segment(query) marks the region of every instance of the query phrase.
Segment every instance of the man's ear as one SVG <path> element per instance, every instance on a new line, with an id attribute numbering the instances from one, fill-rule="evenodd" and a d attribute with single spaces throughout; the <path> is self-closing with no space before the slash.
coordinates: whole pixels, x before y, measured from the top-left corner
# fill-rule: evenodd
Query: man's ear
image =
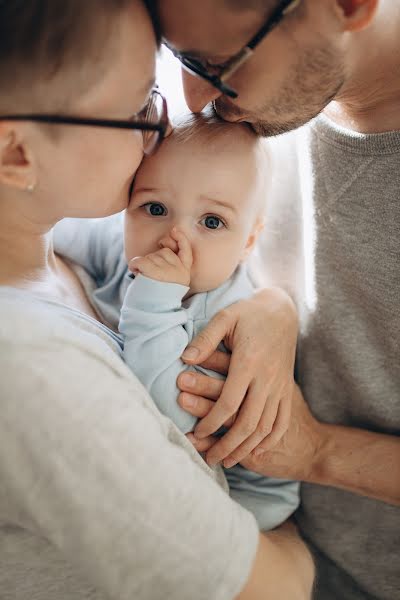
<path id="1" fill-rule="evenodd" d="M 21 136 L 19 128 L 15 123 L 5 121 L 0 123 L 0 184 L 15 188 L 22 190 L 29 189 L 35 186 L 36 182 L 36 178 L 33 159 L 29 148 Z"/>
<path id="2" fill-rule="evenodd" d="M 261 232 L 265 226 L 265 221 L 264 217 L 258 217 L 254 226 L 249 236 L 245 247 L 243 250 L 240 260 L 243 261 L 247 258 L 252 251 Z"/>
<path id="3" fill-rule="evenodd" d="M 344 30 L 353 32 L 360 31 L 368 26 L 371 22 L 377 11 L 379 0 L 335 0 L 337 8 L 340 12 L 341 19 L 344 20 Z"/>

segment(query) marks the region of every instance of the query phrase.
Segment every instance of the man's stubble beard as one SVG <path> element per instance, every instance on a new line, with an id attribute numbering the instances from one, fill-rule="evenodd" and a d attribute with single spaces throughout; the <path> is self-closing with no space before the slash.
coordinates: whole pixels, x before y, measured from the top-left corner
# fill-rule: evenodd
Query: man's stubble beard
<path id="1" fill-rule="evenodd" d="M 223 96 L 214 102 L 214 108 L 221 118 L 225 118 L 245 116 L 245 120 L 249 120 L 251 126 L 258 135 L 265 137 L 275 136 L 295 129 L 305 124 L 322 112 L 329 103 L 336 97 L 343 86 L 345 80 L 344 66 L 332 48 L 318 47 L 304 51 L 286 78 L 278 93 L 271 97 L 268 102 L 251 111 L 242 111 L 239 107 L 227 102 Z"/>

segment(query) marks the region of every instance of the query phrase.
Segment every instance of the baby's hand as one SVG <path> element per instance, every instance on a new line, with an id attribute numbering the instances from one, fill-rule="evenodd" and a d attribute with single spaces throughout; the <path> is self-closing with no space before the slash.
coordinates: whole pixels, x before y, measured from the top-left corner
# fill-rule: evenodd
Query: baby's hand
<path id="1" fill-rule="evenodd" d="M 183 233 L 173 228 L 168 237 L 163 239 L 160 243 L 161 249 L 155 252 L 142 257 L 136 257 L 130 260 L 129 265 L 129 269 L 135 274 L 141 274 L 152 279 L 172 283 L 176 283 L 187 286 L 190 286 L 191 270 L 193 260 L 192 249 L 189 241 Z"/>

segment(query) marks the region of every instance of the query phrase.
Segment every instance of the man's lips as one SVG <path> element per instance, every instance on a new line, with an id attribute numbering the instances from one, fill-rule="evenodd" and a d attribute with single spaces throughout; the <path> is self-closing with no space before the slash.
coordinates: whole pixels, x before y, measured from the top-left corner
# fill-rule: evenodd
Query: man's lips
<path id="1" fill-rule="evenodd" d="M 213 104 L 215 112 L 222 118 L 227 121 L 233 123 L 246 122 L 250 123 L 251 121 L 238 107 L 234 105 L 230 105 L 222 102 L 214 101 Z"/>

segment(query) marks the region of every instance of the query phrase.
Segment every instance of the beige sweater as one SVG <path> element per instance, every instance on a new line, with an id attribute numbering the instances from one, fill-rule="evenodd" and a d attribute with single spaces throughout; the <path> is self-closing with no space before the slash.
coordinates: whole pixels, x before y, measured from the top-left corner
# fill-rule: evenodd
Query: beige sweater
<path id="1" fill-rule="evenodd" d="M 119 343 L 98 323 L 62 305 L 38 300 L 27 293 L 0 287 L 0 600 L 211 600 L 230 600 L 238 594 L 249 574 L 258 542 L 258 530 L 253 516 L 229 498 L 224 480 L 217 484 L 218 474 L 210 470 L 175 426 L 158 412 L 145 390 L 121 360 Z"/>

